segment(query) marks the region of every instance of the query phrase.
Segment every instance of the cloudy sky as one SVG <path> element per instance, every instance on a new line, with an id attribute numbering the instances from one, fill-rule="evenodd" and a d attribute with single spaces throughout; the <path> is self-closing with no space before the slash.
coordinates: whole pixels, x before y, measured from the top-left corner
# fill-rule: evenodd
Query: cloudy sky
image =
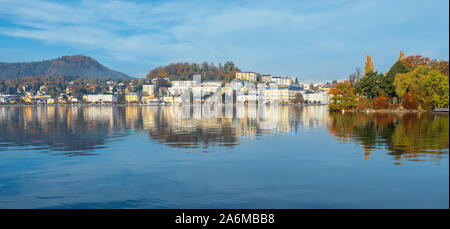
<path id="1" fill-rule="evenodd" d="M 152 68 L 174 62 L 225 62 L 230 59 L 243 70 L 276 75 L 288 75 L 304 80 L 329 80 L 346 78 L 357 67 L 363 67 L 366 53 L 372 55 L 376 70 L 386 72 L 397 58 L 401 49 L 406 55 L 421 54 L 436 59 L 449 59 L 449 0 L 416 1 L 370 0 L 252 1 L 67 1 L 30 0 L 26 1 L 0 0 L 0 62 L 19 62 L 52 59 L 60 56 L 80 54 L 91 56 L 106 66 L 136 77 L 144 77 Z"/>

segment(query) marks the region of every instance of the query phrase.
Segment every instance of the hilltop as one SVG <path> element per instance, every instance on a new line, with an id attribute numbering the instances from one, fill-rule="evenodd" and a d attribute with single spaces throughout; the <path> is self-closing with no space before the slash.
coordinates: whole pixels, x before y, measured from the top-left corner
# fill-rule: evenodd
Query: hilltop
<path id="1" fill-rule="evenodd" d="M 79 55 L 75 55 L 73 56 L 63 56 L 56 59 L 33 62 L 11 63 L 0 63 L 0 79 L 8 79 L 22 77 L 42 75 L 49 76 L 70 76 L 82 78 L 105 78 L 109 76 L 113 79 L 119 79 L 117 78 L 128 79 L 132 77 L 120 72 L 112 70 L 102 65 L 92 58 L 87 56 Z"/>
<path id="2" fill-rule="evenodd" d="M 151 70 L 146 76 L 147 79 L 153 79 L 159 77 L 166 77 L 172 80 L 187 80 L 191 79 L 192 75 L 197 74 L 201 74 L 203 80 L 221 80 L 230 81 L 235 77 L 235 73 L 241 71 L 233 62 L 227 61 L 223 66 L 220 62 L 218 66 L 213 65 L 215 64 L 206 62 L 200 63 L 202 64 L 192 63 L 180 62 L 158 67 Z"/>

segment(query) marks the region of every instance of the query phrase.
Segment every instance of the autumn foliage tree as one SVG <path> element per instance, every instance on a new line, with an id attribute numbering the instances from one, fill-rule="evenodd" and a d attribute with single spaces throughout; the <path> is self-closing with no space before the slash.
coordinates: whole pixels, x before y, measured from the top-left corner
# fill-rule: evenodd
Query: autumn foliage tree
<path id="1" fill-rule="evenodd" d="M 420 66 L 427 66 L 431 67 L 431 69 L 437 70 L 443 74 L 447 76 L 449 75 L 449 63 L 448 61 L 432 59 L 434 60 L 432 60 L 428 57 L 424 57 L 420 55 L 410 55 L 412 56 L 405 57 L 401 60 L 409 70 L 409 71 L 413 71 L 415 69 Z"/>
<path id="2" fill-rule="evenodd" d="M 400 51 L 398 59 L 398 61 L 403 61 L 404 59 L 405 54 L 404 53 L 403 51 Z"/>
<path id="3" fill-rule="evenodd" d="M 417 109 L 419 107 L 419 103 L 418 103 L 417 99 L 415 99 L 411 92 L 408 92 L 404 94 L 402 98 L 402 104 L 403 108 L 411 110 L 413 109 Z"/>
<path id="4" fill-rule="evenodd" d="M 388 109 L 390 103 L 388 102 L 389 98 L 390 97 L 381 96 L 381 95 L 379 96 L 373 100 L 372 105 L 373 108 L 376 109 Z M 381 92 L 380 94 L 382 94 Z"/>
<path id="5" fill-rule="evenodd" d="M 147 74 L 146 78 L 149 80 L 160 77 L 164 74 L 164 77 L 167 77 L 171 80 L 192 80 L 192 75 L 198 74 L 202 74 L 202 79 L 209 80 L 222 80 L 228 82 L 234 78 L 236 72 L 241 70 L 235 66 L 233 62 L 229 61 L 222 65 L 220 62 L 218 66 L 213 65 L 215 63 L 209 63 L 205 61 L 201 65 L 194 63 L 173 63 L 165 66 L 161 66 L 153 69 Z"/>
<path id="6" fill-rule="evenodd" d="M 425 65 L 426 66 L 431 66 L 431 61 L 428 57 L 424 57 L 420 55 L 412 55 L 410 56 L 404 57 L 402 61 L 409 70 L 412 71 L 418 67 L 419 66 Z"/>
<path id="7" fill-rule="evenodd" d="M 337 85 L 330 89 L 329 94 L 331 98 L 331 102 L 329 105 L 329 109 L 333 111 L 340 110 L 353 109 L 356 107 L 357 103 L 356 95 L 355 90 L 352 86 L 349 81 L 345 81 L 342 83 L 338 83 Z"/>
<path id="8" fill-rule="evenodd" d="M 408 96 L 412 96 L 414 100 L 418 102 L 421 107 L 427 109 L 432 109 L 436 107 L 443 107 L 448 106 L 449 90 L 449 77 L 436 70 L 435 70 L 428 66 L 420 66 L 411 72 L 401 74 L 397 74 L 394 83 L 396 87 L 396 91 L 398 95 L 403 97 L 409 92 Z"/>
<path id="9" fill-rule="evenodd" d="M 374 66 L 371 56 L 367 54 L 366 56 L 366 60 L 364 68 L 365 74 L 365 75 L 369 72 L 374 71 Z"/>
<path id="10" fill-rule="evenodd" d="M 425 95 L 424 102 L 429 108 L 442 107 L 449 107 L 449 76 L 446 76 L 436 70 L 431 70 L 427 75 L 423 82 L 424 86 Z"/>

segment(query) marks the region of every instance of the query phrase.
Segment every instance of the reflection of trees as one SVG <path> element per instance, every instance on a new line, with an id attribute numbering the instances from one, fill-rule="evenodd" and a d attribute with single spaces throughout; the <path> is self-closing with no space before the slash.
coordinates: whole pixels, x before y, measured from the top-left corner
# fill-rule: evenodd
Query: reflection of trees
<path id="1" fill-rule="evenodd" d="M 63 154 L 74 155 L 86 154 L 92 150 L 104 147 L 107 134 L 114 125 L 113 114 L 113 110 L 106 111 L 93 109 L 88 112 L 80 107 L 39 107 L 0 107 L 0 127 L 2 130 L 0 133 L 0 142 L 6 143 L 6 147 L 23 147 L 32 146 L 32 149 L 60 151 L 64 151 Z"/>
<path id="2" fill-rule="evenodd" d="M 391 113 L 372 113 L 368 114 L 358 112 L 344 113 L 333 112 L 329 114 L 328 131 L 342 141 L 355 140 L 363 145 L 364 152 L 364 156 L 368 159 L 372 150 L 377 147 L 384 147 L 389 150 L 389 154 L 394 156 L 398 160 L 405 158 L 408 160 L 418 160 L 422 157 L 440 158 L 443 153 L 449 148 L 449 120 L 448 116 L 439 116 L 428 113 L 407 113 L 403 114 Z"/>

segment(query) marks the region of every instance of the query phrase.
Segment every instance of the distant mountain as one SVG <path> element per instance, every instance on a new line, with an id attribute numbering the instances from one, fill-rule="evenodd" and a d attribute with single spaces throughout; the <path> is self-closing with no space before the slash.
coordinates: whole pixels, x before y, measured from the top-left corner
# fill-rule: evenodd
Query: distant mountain
<path id="1" fill-rule="evenodd" d="M 57 75 L 64 76 L 73 76 L 83 78 L 104 78 L 109 76 L 113 79 L 119 79 L 117 78 L 128 79 L 131 77 L 123 73 L 109 69 L 90 57 L 79 55 L 75 55 L 73 56 L 64 56 L 56 59 L 34 62 L 12 63 L 0 63 L 0 79 L 7 79 L 21 77 L 42 75 L 51 76 Z"/>

